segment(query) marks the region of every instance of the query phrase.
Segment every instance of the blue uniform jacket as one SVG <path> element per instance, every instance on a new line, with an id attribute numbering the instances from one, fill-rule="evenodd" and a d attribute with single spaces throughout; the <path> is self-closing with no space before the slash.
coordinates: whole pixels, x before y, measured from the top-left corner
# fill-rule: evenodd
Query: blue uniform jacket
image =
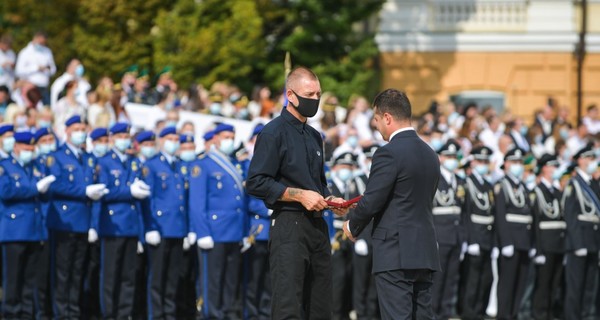
<path id="1" fill-rule="evenodd" d="M 42 215 L 42 221 L 41 240 L 45 241 L 48 240 L 48 229 L 47 224 L 48 212 L 53 208 L 51 204 L 51 197 L 47 194 L 51 193 L 49 191 L 44 197 L 40 197 L 40 204 Z M 45 178 L 48 174 L 48 169 L 46 165 L 47 157 L 44 155 L 38 157 L 35 161 L 34 165 L 35 169 L 40 174 L 40 178 Z"/>
<path id="2" fill-rule="evenodd" d="M 248 196 L 248 211 L 250 222 L 249 230 L 249 234 L 254 233 L 257 241 L 269 241 L 270 218 L 268 209 L 262 200 L 252 196 Z M 256 234 L 260 225 L 262 225 L 262 229 L 260 233 Z"/>
<path id="3" fill-rule="evenodd" d="M 95 159 L 92 155 L 82 151 L 78 159 L 64 143 L 60 148 L 46 157 L 46 165 L 48 168 L 48 173 L 55 176 L 56 180 L 50 187 L 50 195 L 52 198 L 52 207 L 48 212 L 48 228 L 55 230 L 79 233 L 86 233 L 90 227 L 91 210 L 93 201 L 86 196 L 86 187 L 96 182 L 96 163 Z"/>
<path id="4" fill-rule="evenodd" d="M 100 210 L 93 210 L 92 227 L 97 230 L 100 236 L 117 237 L 139 237 L 141 225 L 141 215 L 139 201 L 131 195 L 130 187 L 136 178 L 141 178 L 141 168 L 138 160 L 128 155 L 125 162 L 121 162 L 121 160 L 115 151 L 110 151 L 98 160 L 98 182 L 106 185 L 110 192 L 100 200 Z"/>
<path id="5" fill-rule="evenodd" d="M 184 238 L 187 234 L 189 230 L 189 224 L 187 210 L 187 192 L 188 184 L 185 177 L 187 173 L 187 165 L 174 157 L 172 166 L 163 154 L 159 154 L 146 161 L 142 168 L 143 178 L 146 183 L 150 186 L 151 193 L 148 212 L 143 211 L 145 232 L 152 231 L 158 231 L 163 238 Z"/>
<path id="6" fill-rule="evenodd" d="M 243 183 L 247 164 L 239 162 L 218 152 L 208 152 L 203 158 L 195 161 L 190 165 L 190 219 L 192 227 L 192 231 L 196 233 L 199 238 L 207 236 L 211 236 L 216 243 L 231 242 L 239 242 L 247 232 L 246 228 L 247 224 L 247 206 Z"/>
<path id="7" fill-rule="evenodd" d="M 2 202 L 2 212 L 0 212 L 0 242 L 33 241 L 39 241 L 42 237 L 42 211 L 40 206 L 39 195 L 36 184 L 39 180 L 40 175 L 38 171 L 34 169 L 33 162 L 24 167 L 11 157 L 0 161 L 0 199 Z"/>

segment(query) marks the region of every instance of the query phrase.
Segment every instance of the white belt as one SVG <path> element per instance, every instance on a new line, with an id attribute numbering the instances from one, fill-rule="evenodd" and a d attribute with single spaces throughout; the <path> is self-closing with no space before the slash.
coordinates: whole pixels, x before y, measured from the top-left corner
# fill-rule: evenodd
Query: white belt
<path id="1" fill-rule="evenodd" d="M 452 206 L 448 207 L 434 207 L 432 211 L 433 215 L 456 215 L 461 213 L 461 208 L 457 206 Z"/>
<path id="2" fill-rule="evenodd" d="M 578 220 L 581 221 L 596 223 L 600 223 L 600 218 L 596 215 L 587 215 L 579 214 L 577 217 Z"/>
<path id="3" fill-rule="evenodd" d="M 474 223 L 478 224 L 489 225 L 493 223 L 494 221 L 494 217 L 492 216 L 486 216 L 474 214 L 471 214 L 471 221 Z"/>
<path id="4" fill-rule="evenodd" d="M 343 227 L 344 221 L 340 220 L 336 220 L 338 219 L 334 220 L 333 221 L 333 225 L 335 229 L 342 229 Z"/>
<path id="5" fill-rule="evenodd" d="M 541 221 L 539 224 L 539 228 L 542 230 L 561 229 L 566 229 L 566 222 L 564 221 Z"/>
<path id="6" fill-rule="evenodd" d="M 506 216 L 506 221 L 508 222 L 526 224 L 532 223 L 533 219 L 532 216 L 519 214 L 507 213 Z"/>

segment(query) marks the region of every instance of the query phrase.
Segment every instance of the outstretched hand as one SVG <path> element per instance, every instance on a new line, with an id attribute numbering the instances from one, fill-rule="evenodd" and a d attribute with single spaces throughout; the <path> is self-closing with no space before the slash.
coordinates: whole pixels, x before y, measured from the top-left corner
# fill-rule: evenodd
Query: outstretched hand
<path id="1" fill-rule="evenodd" d="M 352 234 L 349 228 L 349 220 L 348 220 L 344 222 L 343 227 L 343 231 L 347 238 L 354 242 L 356 242 L 356 239 Z"/>

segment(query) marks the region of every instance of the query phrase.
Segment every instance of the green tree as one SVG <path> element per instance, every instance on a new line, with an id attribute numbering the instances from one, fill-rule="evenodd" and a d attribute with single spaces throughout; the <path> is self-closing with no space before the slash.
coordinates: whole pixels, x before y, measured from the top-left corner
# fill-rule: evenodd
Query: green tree
<path id="1" fill-rule="evenodd" d="M 207 86 L 217 81 L 226 81 L 247 88 L 251 86 L 251 82 L 248 76 L 252 72 L 259 61 L 265 58 L 264 51 L 265 42 L 262 32 L 262 20 L 256 9 L 256 3 L 252 0 L 207 0 L 203 1 L 185 0 L 178 0 L 172 11 L 161 11 L 158 16 L 154 37 L 154 54 L 155 66 L 169 65 L 173 67 L 173 75 L 180 85 L 186 86 L 197 81 Z"/>
<path id="2" fill-rule="evenodd" d="M 86 0 L 81 3 L 78 12 L 79 21 L 74 28 L 74 39 L 73 43 L 77 54 L 93 79 L 106 75 L 116 78 L 130 65 L 137 64 L 142 67 L 152 68 L 153 64 L 152 58 L 153 46 L 151 33 L 154 26 L 154 21 L 160 10 L 170 10 L 175 0 Z"/>
<path id="3" fill-rule="evenodd" d="M 283 60 L 286 51 L 291 53 L 293 65 L 302 65 L 313 68 L 319 74 L 323 90 L 335 92 L 344 102 L 353 94 L 373 95 L 379 87 L 377 68 L 377 48 L 373 40 L 373 31 L 363 27 L 381 8 L 384 0 L 331 0 L 327 1 L 313 0 L 281 1 L 255 0 L 260 4 L 260 11 L 265 21 L 264 26 L 265 37 L 270 40 L 267 55 L 268 65 L 262 70 L 258 70 L 273 87 L 282 87 L 284 79 Z"/>

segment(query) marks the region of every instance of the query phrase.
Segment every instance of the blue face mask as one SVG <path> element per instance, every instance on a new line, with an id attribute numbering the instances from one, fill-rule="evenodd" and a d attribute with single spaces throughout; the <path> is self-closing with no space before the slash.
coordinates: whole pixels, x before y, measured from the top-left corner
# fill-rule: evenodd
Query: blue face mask
<path id="1" fill-rule="evenodd" d="M 569 137 L 569 130 L 565 128 L 561 128 L 559 132 L 560 134 L 560 136 L 563 140 L 567 140 Z"/>
<path id="2" fill-rule="evenodd" d="M 165 123 L 165 127 L 176 127 L 177 125 L 177 121 L 168 121 Z"/>
<path id="3" fill-rule="evenodd" d="M 98 143 L 94 145 L 94 152 L 98 157 L 102 157 L 103 156 L 107 153 L 108 149 L 108 145 L 106 144 L 102 144 Z"/>
<path id="4" fill-rule="evenodd" d="M 527 176 L 524 182 L 527 185 L 534 184 L 536 179 L 535 175 L 531 174 Z"/>
<path id="5" fill-rule="evenodd" d="M 3 139 L 3 143 L 2 147 L 5 152 L 8 153 L 12 152 L 14 147 L 15 141 L 14 137 L 7 137 Z"/>
<path id="6" fill-rule="evenodd" d="M 22 150 L 19 155 L 18 157 L 20 162 L 26 165 L 27 164 L 28 164 L 32 161 L 33 157 L 33 151 L 23 150 Z"/>
<path id="7" fill-rule="evenodd" d="M 221 105 L 218 103 L 214 103 L 210 105 L 209 109 L 211 114 L 215 115 L 219 115 L 221 111 Z"/>
<path id="8" fill-rule="evenodd" d="M 355 136 L 352 136 L 348 137 L 346 141 L 347 141 L 348 145 L 353 148 L 356 148 L 358 144 L 358 138 Z"/>
<path id="9" fill-rule="evenodd" d="M 47 143 L 49 144 L 40 144 L 39 147 L 39 152 L 41 155 L 45 155 L 50 153 L 56 150 L 56 144 L 52 143 Z"/>
<path id="10" fill-rule="evenodd" d="M 456 172 L 456 175 L 462 179 L 465 179 L 466 178 L 466 174 L 465 174 L 464 170 L 460 170 Z"/>
<path id="11" fill-rule="evenodd" d="M 179 142 L 174 142 L 170 140 L 166 140 L 164 144 L 164 150 L 167 154 L 172 155 L 173 155 L 176 153 L 180 146 Z"/>
<path id="12" fill-rule="evenodd" d="M 140 151 L 143 156 L 147 159 L 152 158 L 156 153 L 156 149 L 155 147 L 147 146 L 142 146 Z"/>
<path id="13" fill-rule="evenodd" d="M 227 155 L 228 155 L 232 154 L 235 148 L 233 139 L 225 139 L 221 141 L 220 144 L 219 150 L 223 153 Z"/>
<path id="14" fill-rule="evenodd" d="M 83 131 L 75 131 L 71 133 L 71 143 L 76 146 L 79 146 L 85 143 L 87 137 L 85 132 Z"/>
<path id="15" fill-rule="evenodd" d="M 458 166 L 458 160 L 456 159 L 451 158 L 449 159 L 445 159 L 443 163 L 444 168 L 451 172 L 454 172 Z"/>
<path id="16" fill-rule="evenodd" d="M 81 64 L 77 66 L 75 70 L 75 75 L 80 78 L 84 75 L 85 70 L 83 64 L 82 66 Z"/>
<path id="17" fill-rule="evenodd" d="M 522 179 L 524 169 L 523 165 L 519 164 L 513 164 L 509 167 L 509 171 L 512 176 L 518 179 Z"/>
<path id="18" fill-rule="evenodd" d="M 443 143 L 441 139 L 434 138 L 435 139 L 431 139 L 430 143 L 432 148 L 435 150 L 433 151 L 437 151 L 441 149 L 443 145 Z"/>
<path id="19" fill-rule="evenodd" d="M 182 151 L 179 156 L 180 159 L 186 162 L 188 162 L 193 161 L 196 157 L 196 155 L 194 151 L 192 150 L 185 150 L 187 151 Z"/>
<path id="20" fill-rule="evenodd" d="M 597 161 L 594 160 L 589 163 L 586 169 L 586 172 L 591 175 L 596 172 L 598 168 L 598 164 Z"/>
<path id="21" fill-rule="evenodd" d="M 523 125 L 522 125 L 520 129 L 520 133 L 522 136 L 526 136 L 528 131 L 528 130 L 527 126 Z"/>
<path id="22" fill-rule="evenodd" d="M 43 120 L 39 120 L 38 123 L 38 128 L 50 128 L 51 126 L 51 122 L 49 121 Z"/>
<path id="23" fill-rule="evenodd" d="M 555 169 L 552 175 L 552 179 L 555 180 L 560 180 L 560 179 L 562 176 L 562 171 L 557 168 L 556 171 Z"/>
<path id="24" fill-rule="evenodd" d="M 338 178 L 343 181 L 346 182 L 352 178 L 352 172 L 350 169 L 344 168 L 339 170 L 338 170 L 336 175 L 337 175 Z"/>
<path id="25" fill-rule="evenodd" d="M 479 164 L 481 165 L 476 165 L 475 168 L 474 168 L 477 173 L 482 176 L 486 175 L 489 171 L 489 166 L 485 164 Z"/>
<path id="26" fill-rule="evenodd" d="M 131 140 L 127 139 L 115 139 L 114 145 L 116 149 L 120 151 L 120 152 L 124 152 L 131 147 Z"/>

